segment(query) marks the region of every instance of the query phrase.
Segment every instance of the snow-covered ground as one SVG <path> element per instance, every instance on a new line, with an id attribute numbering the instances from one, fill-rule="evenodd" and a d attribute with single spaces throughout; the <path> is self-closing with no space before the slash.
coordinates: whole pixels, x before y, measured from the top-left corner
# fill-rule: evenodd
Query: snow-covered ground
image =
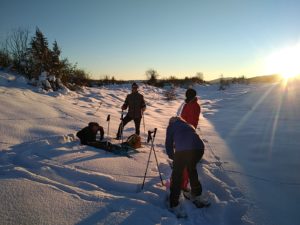
<path id="1" fill-rule="evenodd" d="M 206 109 L 204 114 L 224 142 L 221 143 L 214 139 L 215 135 L 206 131 L 207 124 L 202 124 L 201 128 L 203 133 L 210 141 L 210 145 L 222 156 L 223 167 L 228 175 L 233 179 L 247 199 L 252 202 L 248 215 L 256 224 L 277 225 L 286 225 L 299 224 L 300 192 L 300 143 L 299 139 L 300 135 L 300 81 L 295 79 L 287 83 L 247 85 L 237 85 L 230 87 L 227 91 L 216 92 L 214 87 L 198 87 L 198 92 L 203 99 L 208 100 L 203 105 Z M 230 154 L 224 154 L 224 147 L 229 150 Z"/>
<path id="2" fill-rule="evenodd" d="M 295 88 L 291 86 L 288 91 L 277 85 L 265 85 L 235 86 L 224 92 L 216 91 L 216 86 L 198 87 L 203 108 L 199 133 L 205 141 L 206 147 L 204 158 L 198 166 L 199 176 L 204 188 L 204 194 L 208 196 L 212 204 L 210 208 L 198 209 L 187 200 L 183 200 L 184 207 L 188 210 L 188 219 L 179 220 L 167 210 L 164 201 L 166 194 L 165 187 L 161 187 L 155 161 L 152 157 L 144 191 L 139 190 L 144 175 L 150 146 L 146 142 L 139 152 L 130 158 L 114 155 L 92 147 L 80 146 L 75 136 L 77 131 L 91 121 L 98 122 L 107 129 L 106 115 L 111 114 L 110 135 L 106 138 L 114 137 L 118 126 L 123 100 L 130 90 L 129 85 L 115 86 L 99 88 L 85 88 L 82 93 L 70 92 L 66 94 L 52 93 L 41 94 L 26 84 L 22 78 L 0 71 L 0 224 L 190 224 L 219 225 L 252 224 L 251 220 L 258 224 L 297 224 L 297 210 L 299 202 L 299 156 L 296 137 L 300 131 L 298 123 L 300 109 Z M 162 89 L 142 85 L 141 91 L 145 96 L 148 106 L 145 115 L 146 130 L 159 128 L 155 143 L 160 169 L 164 179 L 169 178 L 171 171 L 164 150 L 165 131 L 169 118 L 177 113 L 181 106 L 184 96 L 184 90 L 178 89 L 179 99 L 169 102 L 164 99 Z M 133 124 L 128 124 L 125 130 L 125 137 L 134 132 Z M 282 103 L 278 105 L 277 99 L 282 99 Z M 143 132 L 143 140 L 147 139 Z"/>

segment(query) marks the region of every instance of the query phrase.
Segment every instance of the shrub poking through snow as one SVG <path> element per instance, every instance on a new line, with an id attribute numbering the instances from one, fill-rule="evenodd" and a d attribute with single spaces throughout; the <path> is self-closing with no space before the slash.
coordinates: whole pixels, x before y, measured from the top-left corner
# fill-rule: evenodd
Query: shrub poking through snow
<path id="1" fill-rule="evenodd" d="M 165 91 L 164 95 L 168 101 L 176 100 L 176 88 L 173 86 L 169 86 L 171 87 L 167 87 L 167 89 Z"/>
<path id="2" fill-rule="evenodd" d="M 38 82 L 34 82 L 30 84 L 34 84 L 39 87 L 43 89 L 43 90 L 50 91 L 60 91 L 64 94 L 67 94 L 69 91 L 67 87 L 63 85 L 63 84 L 60 79 L 61 78 L 57 78 L 53 75 L 48 75 L 48 73 L 44 71 L 44 73 L 43 71 L 39 77 L 39 78 Z"/>

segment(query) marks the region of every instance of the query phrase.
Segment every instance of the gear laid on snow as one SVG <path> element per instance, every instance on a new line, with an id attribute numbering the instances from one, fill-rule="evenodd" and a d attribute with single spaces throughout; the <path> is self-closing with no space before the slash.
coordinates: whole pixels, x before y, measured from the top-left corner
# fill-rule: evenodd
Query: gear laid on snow
<path id="1" fill-rule="evenodd" d="M 90 146 L 107 151 L 117 155 L 123 155 L 121 156 L 131 157 L 129 156 L 136 153 L 140 153 L 138 151 L 125 143 L 120 144 L 122 145 L 113 144 L 109 142 L 105 141 L 103 142 L 95 141 L 97 142 L 92 142 L 88 145 Z"/>
<path id="2" fill-rule="evenodd" d="M 140 148 L 141 148 L 141 137 L 139 135 L 135 134 L 131 135 L 127 138 L 127 139 L 126 143 L 131 147 L 135 149 Z"/>

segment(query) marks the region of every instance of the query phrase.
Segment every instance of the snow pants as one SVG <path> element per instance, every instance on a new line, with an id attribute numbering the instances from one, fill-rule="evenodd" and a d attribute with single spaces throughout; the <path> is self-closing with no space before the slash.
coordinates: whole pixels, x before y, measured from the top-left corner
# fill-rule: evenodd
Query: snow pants
<path id="1" fill-rule="evenodd" d="M 133 120 L 134 120 L 135 126 L 135 130 L 137 135 L 140 135 L 140 128 L 141 118 L 132 118 L 127 114 L 123 119 L 122 123 L 120 123 L 117 135 L 118 138 L 120 138 L 123 131 L 123 129 L 126 125 L 128 123 Z"/>
<path id="2" fill-rule="evenodd" d="M 196 169 L 197 164 L 201 159 L 204 153 L 204 150 L 190 150 L 188 151 L 183 151 L 175 152 L 173 163 L 173 168 L 171 180 L 170 195 L 170 207 L 176 207 L 179 203 L 179 199 L 181 191 L 181 187 L 182 183 L 184 170 L 187 169 L 190 181 L 191 190 L 191 194 L 194 196 L 198 196 L 202 194 L 202 187 L 200 182 L 198 178 L 197 167 Z"/>

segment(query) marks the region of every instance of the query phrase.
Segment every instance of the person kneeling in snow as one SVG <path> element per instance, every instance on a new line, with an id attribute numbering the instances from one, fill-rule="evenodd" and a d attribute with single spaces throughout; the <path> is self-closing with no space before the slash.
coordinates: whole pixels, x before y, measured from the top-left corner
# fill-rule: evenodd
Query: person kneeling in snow
<path id="1" fill-rule="evenodd" d="M 94 122 L 90 122 L 87 127 L 84 128 L 78 132 L 77 133 L 77 137 L 79 138 L 82 145 L 93 145 L 94 142 L 96 142 L 96 136 L 99 130 L 100 132 L 100 141 L 103 139 L 104 135 L 104 131 L 103 127 L 98 124 L 99 123 Z"/>
<path id="2" fill-rule="evenodd" d="M 208 201 L 201 196 L 202 192 L 202 187 L 200 182 L 198 179 L 198 175 L 196 165 L 201 159 L 204 153 L 204 145 L 202 141 L 196 132 L 194 127 L 190 125 L 184 120 L 180 117 L 172 117 L 169 122 L 168 128 L 167 129 L 165 147 L 169 158 L 173 160 L 172 183 L 170 189 L 170 195 L 169 202 L 171 211 L 175 213 L 179 217 L 187 217 L 186 213 L 182 207 L 179 203 L 179 199 L 181 191 L 181 185 L 183 176 L 183 172 L 186 167 L 189 175 L 191 189 L 190 198 L 195 205 L 200 208 L 209 205 Z"/>

